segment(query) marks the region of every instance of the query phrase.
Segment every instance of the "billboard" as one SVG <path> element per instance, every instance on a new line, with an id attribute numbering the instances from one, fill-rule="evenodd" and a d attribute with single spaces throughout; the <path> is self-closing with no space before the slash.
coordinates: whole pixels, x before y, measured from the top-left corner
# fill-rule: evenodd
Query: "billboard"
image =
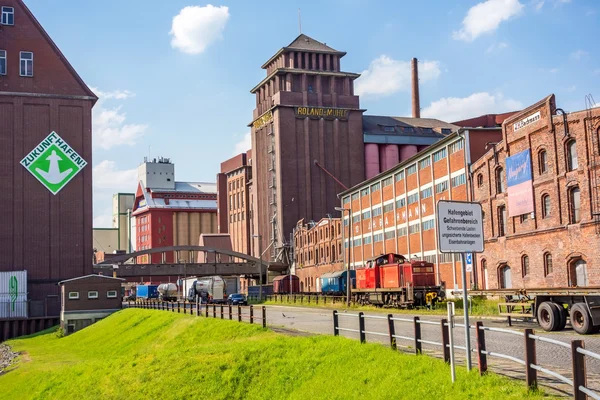
<path id="1" fill-rule="evenodd" d="M 506 159 L 507 188 L 508 196 L 508 216 L 512 217 L 533 212 L 534 208 L 531 161 L 530 150 L 526 150 L 507 158 Z"/>

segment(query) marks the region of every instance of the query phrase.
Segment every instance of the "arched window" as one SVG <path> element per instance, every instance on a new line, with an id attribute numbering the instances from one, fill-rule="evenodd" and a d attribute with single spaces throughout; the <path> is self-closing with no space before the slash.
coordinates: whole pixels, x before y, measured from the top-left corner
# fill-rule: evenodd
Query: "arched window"
<path id="1" fill-rule="evenodd" d="M 503 177 L 502 178 L 503 173 L 503 169 L 500 167 L 496 169 L 495 173 L 496 189 L 496 193 L 502 193 L 504 192 L 504 188 Z"/>
<path id="2" fill-rule="evenodd" d="M 550 215 L 551 211 L 551 207 L 550 196 L 546 194 L 542 196 L 542 218 L 548 218 Z"/>
<path id="3" fill-rule="evenodd" d="M 548 170 L 548 160 L 547 153 L 545 150 L 541 150 L 538 155 L 539 163 L 539 173 L 540 175 L 545 174 Z"/>
<path id="4" fill-rule="evenodd" d="M 529 276 L 529 258 L 527 255 L 523 255 L 521 258 L 522 273 L 523 277 L 526 277 L 528 274 Z"/>
<path id="5" fill-rule="evenodd" d="M 545 253 L 544 256 L 544 275 L 547 276 L 551 274 L 552 274 L 553 270 L 552 259 L 552 255 L 549 253 Z"/>
<path id="6" fill-rule="evenodd" d="M 488 289 L 487 285 L 488 277 L 487 267 L 487 263 L 485 259 L 484 259 L 482 260 L 481 261 L 481 278 L 482 286 L 481 286 L 483 290 L 487 290 Z"/>
<path id="7" fill-rule="evenodd" d="M 578 160 L 577 153 L 576 140 L 572 140 L 568 142 L 567 142 L 566 146 L 567 164 L 567 170 L 570 171 L 576 170 L 578 167 Z"/>
<path id="8" fill-rule="evenodd" d="M 331 258 L 333 261 L 337 260 L 337 257 L 335 253 L 335 245 L 332 245 L 331 248 Z"/>
<path id="9" fill-rule="evenodd" d="M 504 289 L 507 288 L 512 288 L 512 284 L 511 269 L 508 265 L 505 265 L 499 268 L 499 280 L 500 288 Z"/>
<path id="10" fill-rule="evenodd" d="M 506 232 L 506 228 L 507 220 L 506 210 L 505 206 L 499 206 L 498 209 L 497 213 L 498 213 L 497 217 L 498 223 L 498 236 L 505 236 Z"/>
<path id="11" fill-rule="evenodd" d="M 580 190 L 577 186 L 569 189 L 569 200 L 570 220 L 570 224 L 579 223 L 581 219 L 580 210 Z"/>
<path id="12" fill-rule="evenodd" d="M 477 185 L 478 187 L 482 187 L 483 185 L 483 176 L 480 172 L 477 176 Z"/>

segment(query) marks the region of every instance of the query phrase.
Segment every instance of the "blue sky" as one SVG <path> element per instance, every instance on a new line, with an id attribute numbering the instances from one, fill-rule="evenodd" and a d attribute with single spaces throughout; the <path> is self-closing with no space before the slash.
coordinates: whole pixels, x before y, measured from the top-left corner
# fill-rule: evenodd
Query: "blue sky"
<path id="1" fill-rule="evenodd" d="M 364 0 L 232 1 L 197 2 L 193 0 L 114 0 L 92 1 L 70 0 L 25 0 L 32 11 L 89 86 L 93 88 L 101 99 L 94 109 L 94 226 L 110 226 L 112 192 L 133 192 L 136 187 L 136 169 L 146 155 L 170 157 L 175 163 L 177 181 L 214 181 L 221 162 L 245 148 L 255 97 L 248 91 L 266 76 L 260 66 L 280 48 L 288 44 L 298 35 L 298 7 L 302 15 L 302 32 L 348 54 L 342 59 L 342 70 L 364 74 L 355 85 L 368 114 L 406 116 L 410 114 L 409 59 L 419 58 L 422 115 L 452 121 L 460 118 L 523 108 L 554 92 L 558 106 L 570 112 L 585 108 L 584 96 L 592 92 L 600 104 L 600 59 L 597 42 L 600 32 L 600 3 L 592 0 L 556 0 L 368 1 Z"/>

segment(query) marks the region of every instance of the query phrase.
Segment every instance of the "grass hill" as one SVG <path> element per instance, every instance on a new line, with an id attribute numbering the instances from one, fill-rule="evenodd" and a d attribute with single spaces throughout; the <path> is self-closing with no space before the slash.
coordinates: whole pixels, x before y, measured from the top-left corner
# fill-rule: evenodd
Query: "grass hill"
<path id="1" fill-rule="evenodd" d="M 290 337 L 247 324 L 150 310 L 126 309 L 68 337 L 59 338 L 53 333 L 8 341 L 15 351 L 22 352 L 17 362 L 0 377 L 0 399 L 128 399 L 351 399 L 535 399 L 543 397 L 541 393 L 529 393 L 522 383 L 491 374 L 483 377 L 460 368 L 457 372 L 457 383 L 453 386 L 450 381 L 449 367 L 439 360 L 424 356 L 405 355 L 376 344 L 362 344 L 345 338 L 320 336 L 306 337 Z"/>

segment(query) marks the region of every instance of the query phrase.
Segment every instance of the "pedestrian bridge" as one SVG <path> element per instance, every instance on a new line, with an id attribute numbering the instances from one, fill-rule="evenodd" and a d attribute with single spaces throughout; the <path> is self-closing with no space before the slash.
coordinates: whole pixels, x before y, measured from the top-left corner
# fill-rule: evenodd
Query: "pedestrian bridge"
<path id="1" fill-rule="evenodd" d="M 212 275 L 229 276 L 238 276 L 243 275 L 249 278 L 259 279 L 260 273 L 276 272 L 283 273 L 289 268 L 286 264 L 266 262 L 249 255 L 228 250 L 218 249 L 202 246 L 168 246 L 170 247 L 154 248 L 116 256 L 94 265 L 94 273 L 105 275 L 115 275 L 122 278 L 136 277 L 167 276 L 208 276 Z M 152 260 L 151 254 L 161 254 L 162 263 L 137 263 L 138 257 L 148 255 L 148 260 Z M 166 263 L 168 253 L 174 253 L 174 260 L 181 260 L 180 255 L 185 253 L 188 260 L 200 260 L 204 262 L 180 262 Z"/>

